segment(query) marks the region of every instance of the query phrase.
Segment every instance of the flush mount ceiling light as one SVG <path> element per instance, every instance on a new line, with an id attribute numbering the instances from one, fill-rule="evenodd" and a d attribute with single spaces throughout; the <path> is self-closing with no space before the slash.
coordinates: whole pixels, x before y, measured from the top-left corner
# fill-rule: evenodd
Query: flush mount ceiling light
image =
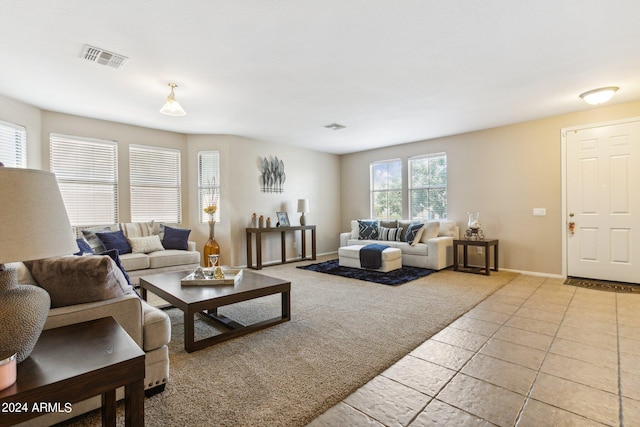
<path id="1" fill-rule="evenodd" d="M 174 89 L 178 86 L 174 83 L 167 84 L 171 87 L 171 90 L 164 105 L 160 110 L 160 113 L 170 116 L 185 116 L 186 114 L 185 110 L 181 106 L 175 99 Z"/>
<path id="2" fill-rule="evenodd" d="M 614 86 L 609 87 L 605 87 L 592 90 L 580 94 L 580 98 L 581 98 L 586 102 L 591 105 L 596 105 L 604 103 L 610 100 L 619 88 Z"/>
<path id="3" fill-rule="evenodd" d="M 341 125 L 337 123 L 333 123 L 325 126 L 324 127 L 331 130 L 338 130 L 343 129 L 346 127 L 343 125 Z"/>

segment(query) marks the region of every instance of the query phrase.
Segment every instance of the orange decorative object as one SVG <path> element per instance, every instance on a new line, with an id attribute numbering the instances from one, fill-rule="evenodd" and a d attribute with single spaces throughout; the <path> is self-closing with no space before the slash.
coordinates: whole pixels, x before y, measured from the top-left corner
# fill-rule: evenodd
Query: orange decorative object
<path id="1" fill-rule="evenodd" d="M 571 221 L 568 225 L 569 230 L 572 235 L 575 233 L 575 222 Z"/>
<path id="2" fill-rule="evenodd" d="M 209 221 L 209 238 L 204 247 L 203 253 L 204 261 L 203 263 L 204 267 L 212 267 L 212 266 L 209 260 L 209 255 L 215 254 L 218 255 L 220 254 L 220 247 L 215 238 L 215 221 Z"/>

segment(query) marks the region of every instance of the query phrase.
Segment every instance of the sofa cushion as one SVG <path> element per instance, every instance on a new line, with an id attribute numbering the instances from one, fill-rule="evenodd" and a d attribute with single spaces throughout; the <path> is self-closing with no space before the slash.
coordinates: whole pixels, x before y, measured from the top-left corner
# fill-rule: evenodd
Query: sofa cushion
<path id="1" fill-rule="evenodd" d="M 428 240 L 437 237 L 440 229 L 440 221 L 425 221 L 424 224 L 422 236 L 419 240 L 423 243 L 427 243 Z"/>
<path id="2" fill-rule="evenodd" d="M 143 351 L 150 351 L 163 346 L 170 342 L 171 326 L 169 316 L 162 310 L 155 308 L 146 302 L 142 300 L 143 318 Z"/>
<path id="3" fill-rule="evenodd" d="M 40 286 L 48 292 L 51 298 L 51 307 L 53 308 L 105 300 L 119 297 L 133 292 L 133 288 L 128 284 L 121 271 L 113 260 L 109 256 L 94 255 L 90 256 L 71 256 L 45 259 L 27 262 L 25 263 Z"/>
<path id="4" fill-rule="evenodd" d="M 379 227 L 393 228 L 397 228 L 398 226 L 398 221 L 396 220 L 380 220 L 379 223 Z"/>
<path id="5" fill-rule="evenodd" d="M 149 256 L 146 254 L 136 254 L 130 253 L 128 254 L 120 255 L 120 259 L 123 266 L 128 272 L 133 271 L 147 269 L 149 268 Z"/>
<path id="6" fill-rule="evenodd" d="M 362 240 L 376 240 L 378 237 L 378 220 L 358 220 L 359 227 L 358 238 Z"/>
<path id="7" fill-rule="evenodd" d="M 132 252 L 131 247 L 128 242 L 122 231 L 118 230 L 119 231 L 99 232 L 95 233 L 102 242 L 103 245 L 106 250 L 117 249 L 121 255 L 127 254 Z"/>
<path id="8" fill-rule="evenodd" d="M 458 237 L 456 229 L 456 223 L 453 221 L 440 221 L 440 226 L 438 234 L 438 236 L 448 237 L 452 237 L 456 238 Z"/>
<path id="9" fill-rule="evenodd" d="M 138 237 L 132 237 L 126 238 L 130 245 L 132 253 L 148 253 L 158 251 L 162 251 L 165 249 L 160 240 L 160 237 L 157 235 L 148 235 L 150 236 Z"/>
<path id="10" fill-rule="evenodd" d="M 163 247 L 167 249 L 188 250 L 188 238 L 191 231 L 190 229 L 172 228 L 174 227 L 164 226 L 164 236 L 162 242 Z"/>
<path id="11" fill-rule="evenodd" d="M 125 223 L 119 223 L 118 226 L 119 230 L 122 231 L 126 238 L 130 238 L 145 237 L 154 234 L 154 222 L 153 220 L 149 222 Z"/>
<path id="12" fill-rule="evenodd" d="M 406 246 L 401 247 L 402 253 L 409 255 L 413 255 L 428 256 L 428 245 L 420 242 L 410 245 L 405 243 Z"/>
<path id="13" fill-rule="evenodd" d="M 200 262 L 200 253 L 196 251 L 195 252 L 178 250 L 166 250 L 164 251 L 154 252 L 147 255 L 149 260 L 149 267 L 153 269 L 158 268 L 190 264 L 196 264 Z"/>
<path id="14" fill-rule="evenodd" d="M 379 230 L 378 240 L 389 241 L 400 241 L 400 237 L 402 230 L 401 228 L 388 228 L 380 225 Z"/>

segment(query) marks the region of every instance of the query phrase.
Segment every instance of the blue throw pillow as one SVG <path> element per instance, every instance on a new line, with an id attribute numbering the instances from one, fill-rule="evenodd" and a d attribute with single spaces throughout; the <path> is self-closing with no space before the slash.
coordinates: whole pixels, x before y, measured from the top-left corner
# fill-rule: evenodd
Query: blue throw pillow
<path id="1" fill-rule="evenodd" d="M 122 231 L 118 231 L 108 232 L 97 232 L 95 233 L 102 242 L 106 250 L 114 249 L 118 249 L 120 255 L 131 253 L 132 249 Z"/>
<path id="2" fill-rule="evenodd" d="M 112 258 L 116 264 L 123 274 L 127 282 L 131 287 L 134 292 L 139 296 L 140 296 L 133 285 L 132 284 L 129 276 L 124 268 L 121 263 L 119 256 L 118 250 L 116 249 L 112 249 L 101 253 L 100 255 L 106 255 Z"/>
<path id="3" fill-rule="evenodd" d="M 188 250 L 188 238 L 191 231 L 190 229 L 173 228 L 165 225 L 164 228 L 164 236 L 162 242 L 163 247 L 166 249 L 171 249 Z"/>
<path id="4" fill-rule="evenodd" d="M 358 220 L 359 228 L 359 235 L 358 240 L 378 240 L 378 220 Z"/>
<path id="5" fill-rule="evenodd" d="M 412 223 L 407 229 L 405 237 L 406 242 L 410 244 L 412 244 L 417 235 L 420 230 L 424 225 L 423 223 Z"/>
<path id="6" fill-rule="evenodd" d="M 76 240 L 79 250 L 78 252 L 73 255 L 81 256 L 85 254 L 94 254 L 94 252 L 92 248 L 88 242 L 83 238 L 78 238 Z"/>

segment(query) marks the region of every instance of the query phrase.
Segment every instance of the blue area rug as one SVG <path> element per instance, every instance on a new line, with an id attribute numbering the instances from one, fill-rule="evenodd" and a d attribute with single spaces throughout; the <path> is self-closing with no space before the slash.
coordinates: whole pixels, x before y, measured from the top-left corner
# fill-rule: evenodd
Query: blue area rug
<path id="1" fill-rule="evenodd" d="M 419 278 L 424 277 L 436 271 L 434 270 L 414 267 L 404 266 L 400 269 L 391 271 L 386 273 L 370 270 L 339 266 L 339 261 L 336 259 L 319 263 L 302 266 L 298 266 L 298 268 L 350 278 L 387 285 L 400 285 Z"/>

